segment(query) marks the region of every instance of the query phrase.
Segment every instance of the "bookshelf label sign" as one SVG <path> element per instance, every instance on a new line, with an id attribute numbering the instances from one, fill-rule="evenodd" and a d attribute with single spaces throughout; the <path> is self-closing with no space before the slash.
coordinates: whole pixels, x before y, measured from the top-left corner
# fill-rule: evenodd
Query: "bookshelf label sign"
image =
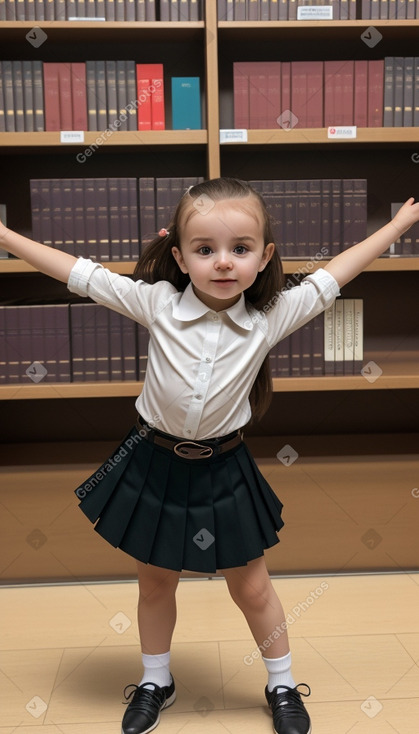
<path id="1" fill-rule="evenodd" d="M 68 144 L 69 143 L 84 143 L 84 131 L 60 131 L 60 142 Z"/>
<path id="2" fill-rule="evenodd" d="M 248 142 L 247 129 L 221 129 L 220 132 L 220 144 L 225 143 L 239 143 Z"/>
<path id="3" fill-rule="evenodd" d="M 328 126 L 328 139 L 353 139 L 357 137 L 357 126 Z"/>
<path id="4" fill-rule="evenodd" d="M 297 20 L 333 20 L 333 6 L 320 6 L 312 5 L 310 6 L 299 6 L 297 9 Z"/>

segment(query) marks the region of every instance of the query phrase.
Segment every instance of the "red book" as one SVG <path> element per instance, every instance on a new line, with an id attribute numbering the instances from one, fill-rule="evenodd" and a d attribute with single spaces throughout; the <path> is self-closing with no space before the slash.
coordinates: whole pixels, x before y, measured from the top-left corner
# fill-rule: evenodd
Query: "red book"
<path id="1" fill-rule="evenodd" d="M 325 61 L 324 121 L 325 127 L 340 125 L 353 125 L 354 73 L 354 61 Z"/>
<path id="2" fill-rule="evenodd" d="M 235 128 L 274 129 L 278 127 L 278 118 L 281 114 L 281 62 L 234 62 L 234 120 Z"/>
<path id="3" fill-rule="evenodd" d="M 248 129 L 250 124 L 249 121 L 249 77 L 240 70 L 240 64 L 234 62 L 234 125 L 235 129 Z"/>
<path id="4" fill-rule="evenodd" d="M 86 67 L 85 63 L 71 63 L 71 70 L 72 96 L 72 108 L 73 130 L 88 130 L 87 111 L 86 71 Z"/>
<path id="5" fill-rule="evenodd" d="M 59 87 L 59 64 L 55 62 L 46 62 L 43 64 L 44 86 L 45 129 L 47 131 L 57 131 L 61 129 L 60 122 L 60 110 Z"/>
<path id="6" fill-rule="evenodd" d="M 136 64 L 137 84 L 138 116 L 138 130 L 165 130 L 164 85 L 163 64 Z"/>
<path id="7" fill-rule="evenodd" d="M 282 62 L 281 87 L 281 122 L 280 126 L 285 129 L 293 128 L 294 124 L 290 117 L 289 111 L 291 110 L 291 62 Z M 288 128 L 287 125 L 287 119 L 288 121 Z"/>
<path id="8" fill-rule="evenodd" d="M 383 105 L 384 83 L 384 60 L 370 60 L 368 63 L 368 97 L 369 101 L 368 110 L 368 127 L 383 127 Z"/>
<path id="9" fill-rule="evenodd" d="M 323 126 L 323 62 L 311 61 L 312 62 L 301 61 L 291 62 L 291 110 L 293 114 L 298 120 L 292 127 L 309 127 L 311 128 Z"/>
<path id="10" fill-rule="evenodd" d="M 368 60 L 356 60 L 354 70 L 354 124 L 358 127 L 368 127 Z"/>
<path id="11" fill-rule="evenodd" d="M 71 71 L 71 63 L 58 63 L 59 85 L 60 118 L 60 130 L 73 130 L 72 107 Z"/>

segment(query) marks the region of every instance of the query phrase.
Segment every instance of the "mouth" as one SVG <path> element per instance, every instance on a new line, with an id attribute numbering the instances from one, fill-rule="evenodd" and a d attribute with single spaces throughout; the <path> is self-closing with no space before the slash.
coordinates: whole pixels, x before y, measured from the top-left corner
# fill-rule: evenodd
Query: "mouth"
<path id="1" fill-rule="evenodd" d="M 215 279 L 211 282 L 220 283 L 233 283 L 237 281 L 234 279 Z"/>

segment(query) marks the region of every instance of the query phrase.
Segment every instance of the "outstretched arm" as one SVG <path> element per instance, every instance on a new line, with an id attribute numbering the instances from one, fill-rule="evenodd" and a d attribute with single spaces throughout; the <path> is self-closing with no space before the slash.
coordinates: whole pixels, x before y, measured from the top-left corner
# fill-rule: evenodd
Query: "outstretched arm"
<path id="1" fill-rule="evenodd" d="M 419 221 L 419 203 L 415 203 L 412 196 L 401 208 L 391 221 L 364 240 L 340 253 L 324 266 L 324 269 L 331 273 L 341 287 L 358 275 L 372 262 L 389 248 L 391 244 L 412 226 L 415 222 Z"/>
<path id="2" fill-rule="evenodd" d="M 0 246 L 12 254 L 22 259 L 43 273 L 63 282 L 67 283 L 70 272 L 75 263 L 77 258 L 71 255 L 34 241 L 8 229 L 0 222 Z"/>

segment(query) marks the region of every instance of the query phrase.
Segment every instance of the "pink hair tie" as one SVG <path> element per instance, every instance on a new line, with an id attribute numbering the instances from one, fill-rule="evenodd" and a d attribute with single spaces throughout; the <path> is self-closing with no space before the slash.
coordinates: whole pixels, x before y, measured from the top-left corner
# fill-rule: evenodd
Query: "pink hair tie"
<path id="1" fill-rule="evenodd" d="M 160 237 L 166 237 L 168 236 L 170 232 L 165 228 L 161 228 L 158 233 Z"/>

